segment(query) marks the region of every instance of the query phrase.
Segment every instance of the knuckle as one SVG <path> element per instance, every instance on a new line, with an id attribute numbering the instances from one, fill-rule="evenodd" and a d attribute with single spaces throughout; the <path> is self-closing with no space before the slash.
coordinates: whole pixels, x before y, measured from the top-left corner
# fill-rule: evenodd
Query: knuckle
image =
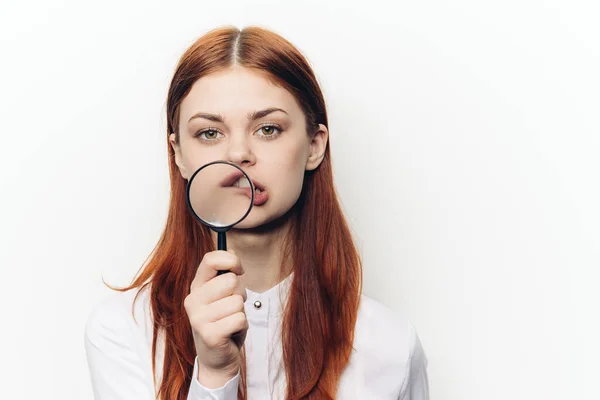
<path id="1" fill-rule="evenodd" d="M 203 257 L 200 263 L 200 267 L 202 268 L 206 268 L 209 266 L 214 264 L 215 255 L 214 252 L 207 252 Z"/>
<path id="2" fill-rule="evenodd" d="M 203 257 L 202 262 L 209 262 L 215 258 L 216 252 L 214 251 L 210 251 L 206 253 L 205 253 Z"/>
<path id="3" fill-rule="evenodd" d="M 199 319 L 196 315 L 192 315 L 188 317 L 190 324 L 191 327 L 196 331 L 201 331 L 201 325 Z"/>
<path id="4" fill-rule="evenodd" d="M 188 313 L 188 319 L 192 328 L 197 331 L 201 331 L 206 321 L 205 313 L 203 312 L 203 308 L 199 308 L 193 312 Z"/>
<path id="5" fill-rule="evenodd" d="M 199 272 L 201 268 L 198 268 L 198 272 L 190 284 L 189 289 L 190 289 L 190 293 L 196 293 L 203 288 L 203 287 L 206 283 L 207 282 L 202 282 Z"/>
<path id="6" fill-rule="evenodd" d="M 187 313 L 189 314 L 189 313 L 192 308 L 193 302 L 191 294 L 189 295 L 187 295 L 184 299 L 184 307 Z"/>

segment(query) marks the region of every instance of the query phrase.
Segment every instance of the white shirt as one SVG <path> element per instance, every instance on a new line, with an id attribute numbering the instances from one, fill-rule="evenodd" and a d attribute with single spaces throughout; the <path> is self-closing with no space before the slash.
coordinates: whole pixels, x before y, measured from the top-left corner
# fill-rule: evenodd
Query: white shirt
<path id="1" fill-rule="evenodd" d="M 426 357 L 414 327 L 409 320 L 365 295 L 361 295 L 352 353 L 349 363 L 341 376 L 336 399 L 345 400 L 429 400 L 429 394 Z M 95 400 L 155 400 L 155 388 L 153 383 L 151 350 L 153 333 L 148 286 L 140 294 L 134 308 L 135 322 L 132 316 L 132 305 L 137 289 L 124 292 L 113 292 L 95 306 L 88 317 L 85 329 L 85 346 Z M 281 335 L 281 319 L 293 273 L 276 286 L 263 293 L 256 293 L 246 289 L 248 296 L 245 306 L 249 327 L 245 341 L 248 400 L 277 400 L 285 398 L 286 376 L 282 358 Z M 239 381 L 239 373 L 221 388 L 208 390 L 197 381 L 197 356 L 187 400 L 236 400 Z M 156 374 L 157 388 L 162 376 L 164 338 L 160 333 L 157 344 Z"/>

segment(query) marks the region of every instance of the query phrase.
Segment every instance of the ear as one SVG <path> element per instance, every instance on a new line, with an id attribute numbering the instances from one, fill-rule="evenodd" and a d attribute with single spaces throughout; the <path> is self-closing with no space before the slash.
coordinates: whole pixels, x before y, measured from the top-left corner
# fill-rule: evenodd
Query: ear
<path id="1" fill-rule="evenodd" d="M 169 141 L 174 151 L 175 158 L 175 162 L 182 176 L 186 180 L 190 179 L 189 178 L 187 171 L 183 162 L 183 158 L 181 154 L 181 149 L 180 144 L 176 142 L 176 134 L 172 132 L 169 136 Z"/>
<path id="2" fill-rule="evenodd" d="M 311 138 L 310 150 L 305 169 L 308 171 L 316 169 L 320 164 L 324 158 L 329 135 L 327 127 L 323 124 L 319 124 Z"/>

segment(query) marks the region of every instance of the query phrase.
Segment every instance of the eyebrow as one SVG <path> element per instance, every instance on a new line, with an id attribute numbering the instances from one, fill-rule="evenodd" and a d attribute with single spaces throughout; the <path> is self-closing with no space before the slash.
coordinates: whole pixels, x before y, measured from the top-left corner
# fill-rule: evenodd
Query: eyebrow
<path id="1" fill-rule="evenodd" d="M 251 112 L 247 115 L 248 120 L 252 121 L 257 120 L 266 116 L 274 112 L 279 111 L 288 114 L 285 110 L 278 108 L 273 107 L 262 110 Z M 188 121 L 188 125 L 194 118 L 201 118 L 209 120 L 214 122 L 218 122 L 223 123 L 224 119 L 221 115 L 217 114 L 212 114 L 201 112 L 194 114 Z"/>

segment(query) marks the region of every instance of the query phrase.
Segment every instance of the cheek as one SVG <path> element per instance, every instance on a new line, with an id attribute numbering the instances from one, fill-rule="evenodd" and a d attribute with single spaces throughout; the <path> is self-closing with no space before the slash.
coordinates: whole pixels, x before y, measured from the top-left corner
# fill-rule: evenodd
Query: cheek
<path id="1" fill-rule="evenodd" d="M 308 155 L 307 150 L 303 147 L 301 143 L 295 143 L 294 145 L 277 153 L 276 159 L 272 159 L 273 162 L 271 168 L 277 180 L 277 186 L 280 190 L 281 196 L 285 198 L 290 202 L 295 202 L 300 194 L 302 188 L 306 162 Z"/>
<path id="2" fill-rule="evenodd" d="M 282 177 L 286 175 L 286 179 L 290 179 L 294 177 L 302 177 L 304 172 L 308 154 L 308 149 L 305 143 L 295 140 L 281 145 L 276 148 L 271 149 L 266 153 L 264 155 L 258 164 L 262 163 L 269 164 L 271 169 L 278 175 Z"/>
<path id="3" fill-rule="evenodd" d="M 184 164 L 189 171 L 190 175 L 199 168 L 207 163 L 218 160 L 222 158 L 221 154 L 211 148 L 205 148 L 201 146 L 194 146 L 193 144 L 183 148 L 182 154 L 182 159 Z"/>

